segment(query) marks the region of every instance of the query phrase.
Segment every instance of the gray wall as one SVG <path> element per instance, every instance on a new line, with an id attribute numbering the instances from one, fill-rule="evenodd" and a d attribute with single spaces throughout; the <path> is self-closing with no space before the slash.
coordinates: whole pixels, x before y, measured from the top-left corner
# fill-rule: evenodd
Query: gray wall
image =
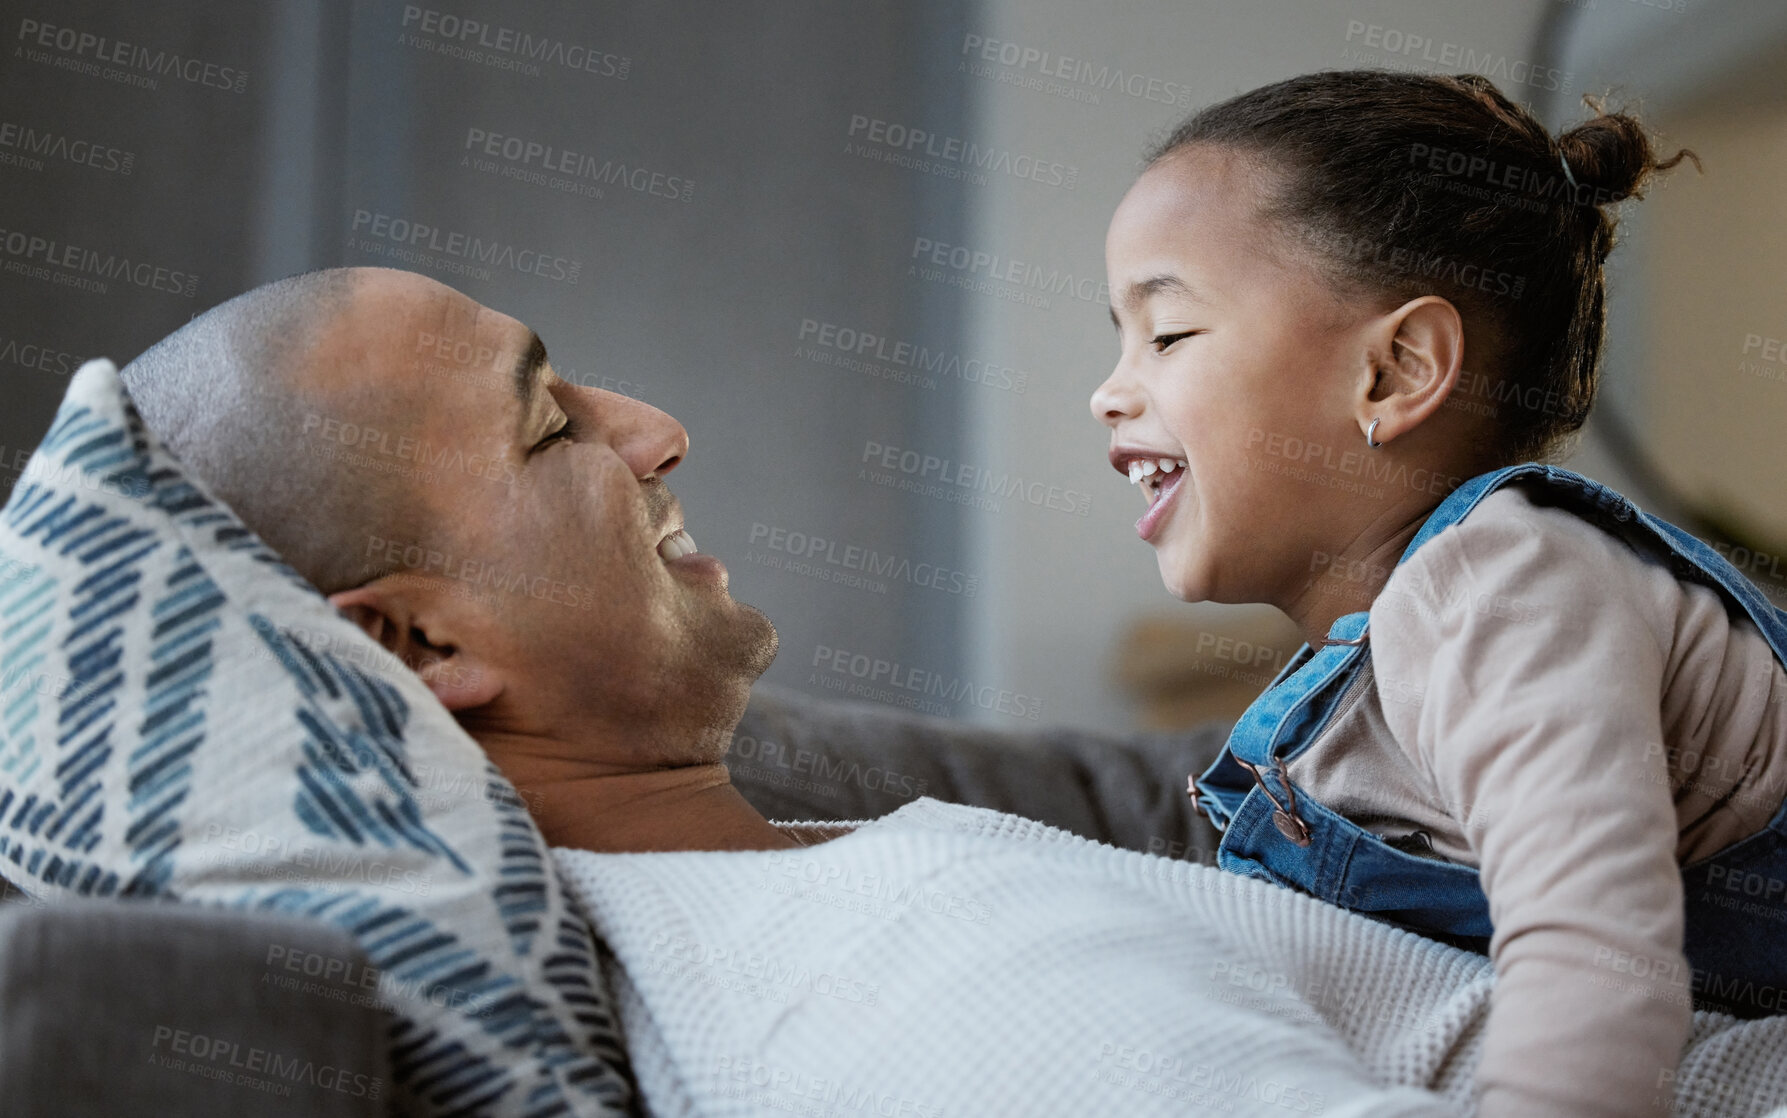
<path id="1" fill-rule="evenodd" d="M 1179 607 L 1162 590 L 1151 553 L 1132 536 L 1138 498 L 1103 462 L 1107 437 L 1085 406 L 1114 356 L 1102 294 L 1104 227 L 1147 142 L 1196 107 L 1266 81 L 1311 69 L 1377 64 L 1452 71 L 1432 50 L 1385 49 L 1386 34 L 1574 75 L 1564 94 L 1503 83 L 1557 126 L 1580 118 L 1579 93 L 1611 86 L 1670 104 L 1781 43 L 1780 20 L 1725 0 L 1362 0 L 1342 6 L 1314 0 L 997 0 L 843 4 L 796 0 L 716 4 L 487 2 L 7 2 L 0 10 L 0 124 L 99 146 L 101 167 L 25 154 L 1 135 L 0 227 L 26 238 L 0 238 L 0 487 L 47 424 L 76 361 L 92 354 L 124 361 L 198 311 L 265 280 L 332 263 L 395 263 L 433 274 L 538 328 L 563 375 L 637 395 L 683 420 L 694 448 L 675 480 L 697 542 L 730 565 L 736 595 L 771 614 L 784 638 L 771 679 L 818 693 L 843 693 L 996 724 L 1124 725 L 1134 714 L 1107 674 L 1119 641 L 1136 619 L 1168 614 L 1220 625 L 1225 607 Z M 405 260 L 355 218 L 363 212 L 544 252 L 578 268 L 576 283 L 501 270 L 462 276 L 441 253 Z M 467 149 L 473 130 L 571 150 L 690 190 L 674 199 L 607 182 L 595 198 L 516 178 L 536 167 Z M 1641 218 L 1617 277 L 1606 387 L 1615 414 L 1645 415 L 1644 348 L 1636 309 L 1662 282 L 1643 269 Z M 197 278 L 177 292 L 113 279 L 102 293 L 77 290 L 10 249 L 35 237 Z M 94 63 L 95 46 L 39 47 L 28 20 L 198 60 L 200 82 L 160 74 L 153 89 L 124 82 L 141 68 Z M 544 44 L 559 59 L 513 69 L 502 50 L 466 58 L 432 20 L 467 17 Z M 1675 514 L 1592 430 L 1575 465 Z M 1053 292 L 987 274 L 1017 260 Z M 1142 81 L 1126 90 L 1098 81 L 1114 71 Z M 966 167 L 969 143 L 988 165 Z"/>
<path id="2" fill-rule="evenodd" d="M 267 59 L 273 48 L 270 8 L 216 4 L 204 19 L 170 19 L 174 7 L 70 0 L 53 4 L 5 3 L 0 26 L 6 45 L 0 59 L 0 227 L 8 232 L 0 242 L 0 444 L 0 484 L 11 489 L 15 450 L 35 446 L 66 389 L 69 372 L 86 356 L 128 358 L 205 308 L 257 281 L 246 243 L 255 227 Z M 97 62 L 98 44 L 69 51 L 37 45 L 28 20 L 211 64 L 195 81 Z M 133 279 L 99 280 L 105 290 L 84 290 L 55 279 L 96 278 L 76 268 L 46 268 L 46 257 L 73 249 L 98 254 L 99 267 L 131 270 Z M 151 89 L 70 68 L 85 67 L 155 83 Z M 200 83 L 229 83 L 241 75 L 243 91 Z"/>
<path id="3" fill-rule="evenodd" d="M 692 452 L 674 480 L 693 536 L 732 567 L 735 595 L 769 612 L 783 635 L 774 678 L 804 686 L 821 645 L 956 675 L 962 587 L 962 540 L 955 507 L 853 483 L 865 446 L 953 445 L 967 384 L 915 386 L 822 361 L 852 356 L 832 347 L 809 353 L 803 322 L 833 324 L 951 352 L 959 348 L 961 305 L 945 291 L 913 288 L 899 266 L 919 225 L 951 236 L 964 220 L 958 185 L 843 153 L 854 116 L 923 121 L 940 133 L 958 132 L 964 103 L 942 78 L 953 62 L 918 45 L 957 37 L 955 6 L 800 3 L 559 5 L 128 3 L 88 1 L 8 10 L 6 36 L 36 41 L 29 20 L 181 54 L 247 73 L 240 92 L 163 78 L 152 92 L 64 67 L 91 61 L 96 45 L 0 58 L 7 121 L 121 148 L 134 155 L 129 175 L 46 159 L 41 169 L 0 166 L 7 227 L 198 274 L 191 291 L 170 294 L 113 282 L 104 293 L 76 294 L 51 279 L 0 273 L 0 337 L 56 352 L 55 373 L 5 364 L 5 446 L 28 449 L 47 425 L 77 358 L 103 354 L 121 364 L 194 313 L 259 283 L 317 266 L 384 263 L 429 273 L 536 327 L 564 377 L 636 395 L 678 417 L 692 434 Z M 405 258 L 369 215 L 422 224 L 560 258 L 555 279 L 497 268 L 465 275 L 444 252 Z M 539 161 L 482 154 L 491 134 L 589 155 L 599 176 L 576 194 L 514 176 L 539 171 Z M 546 44 L 544 61 L 498 51 L 465 57 L 501 28 Z M 491 30 L 456 41 L 441 16 L 484 20 Z"/>

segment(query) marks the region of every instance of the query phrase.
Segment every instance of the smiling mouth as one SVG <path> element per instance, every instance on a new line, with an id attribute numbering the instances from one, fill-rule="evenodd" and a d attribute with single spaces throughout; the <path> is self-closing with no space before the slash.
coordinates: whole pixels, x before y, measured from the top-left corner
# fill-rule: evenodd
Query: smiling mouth
<path id="1" fill-rule="evenodd" d="M 1127 467 L 1131 483 L 1140 486 L 1150 507 L 1182 480 L 1187 464 L 1183 459 L 1164 458 L 1136 458 L 1129 461 Z"/>
<path id="2" fill-rule="evenodd" d="M 1151 541 L 1159 532 L 1163 523 L 1172 514 L 1173 498 L 1189 472 L 1188 460 L 1169 454 L 1162 454 L 1152 448 L 1115 448 L 1111 454 L 1111 464 L 1121 472 L 1127 473 L 1132 483 L 1141 487 L 1148 509 L 1136 523 L 1136 529 L 1143 542 Z"/>
<path id="3" fill-rule="evenodd" d="M 698 553 L 698 549 L 693 539 L 686 530 L 679 528 L 663 538 L 657 545 L 657 552 L 664 561 L 671 562 L 689 555 Z"/>

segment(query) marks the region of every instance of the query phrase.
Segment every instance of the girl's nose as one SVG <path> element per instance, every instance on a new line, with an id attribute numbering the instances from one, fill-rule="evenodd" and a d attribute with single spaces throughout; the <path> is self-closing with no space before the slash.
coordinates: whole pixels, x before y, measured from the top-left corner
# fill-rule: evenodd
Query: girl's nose
<path id="1" fill-rule="evenodd" d="M 1090 397 L 1091 412 L 1096 420 L 1113 428 L 1121 421 L 1138 417 L 1142 406 L 1141 396 L 1132 379 L 1124 372 L 1124 366 L 1120 363 Z"/>

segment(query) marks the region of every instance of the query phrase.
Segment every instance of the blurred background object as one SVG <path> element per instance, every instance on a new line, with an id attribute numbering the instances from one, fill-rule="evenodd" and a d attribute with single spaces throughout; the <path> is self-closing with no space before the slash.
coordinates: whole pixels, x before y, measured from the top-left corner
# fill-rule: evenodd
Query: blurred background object
<path id="1" fill-rule="evenodd" d="M 769 613 L 783 635 L 772 683 L 998 726 L 1168 727 L 1238 713 L 1297 645 L 1276 611 L 1175 603 L 1131 526 L 1141 501 L 1104 460 L 1108 437 L 1086 406 L 1114 359 L 1102 260 L 1104 228 L 1149 143 L 1197 108 L 1256 85 L 1314 69 L 1362 66 L 1485 72 L 1556 130 L 1584 117 L 1583 93 L 1610 93 L 1707 166 L 1672 173 L 1623 216 L 1625 245 L 1614 254 L 1604 401 L 1570 464 L 1725 547 L 1779 603 L 1787 599 L 1787 485 L 1787 282 L 1780 277 L 1787 140 L 1787 6 L 1732 0 L 1326 0 L 769 2 L 718 5 L 395 2 L 7 0 L 0 86 L 0 487 L 9 488 L 82 358 L 125 360 L 196 313 L 258 283 L 319 266 L 379 263 L 425 271 L 538 328 L 566 379 L 637 396 L 678 416 L 694 443 L 675 480 L 695 539 L 730 565 L 735 595 Z"/>
<path id="2" fill-rule="evenodd" d="M 1185 729 L 1213 719 L 1235 718 L 1276 676 L 1302 644 L 1301 634 L 1289 618 L 1274 608 L 1261 606 L 1219 613 L 1200 609 L 1201 623 L 1171 613 L 1152 613 L 1132 623 L 1121 637 L 1114 659 L 1116 682 L 1139 705 L 1139 721 L 1145 729 Z"/>

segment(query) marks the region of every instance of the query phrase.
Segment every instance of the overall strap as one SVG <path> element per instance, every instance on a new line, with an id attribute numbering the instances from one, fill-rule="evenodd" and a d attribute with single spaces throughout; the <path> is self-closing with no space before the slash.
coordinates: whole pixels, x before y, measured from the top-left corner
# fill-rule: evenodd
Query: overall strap
<path id="1" fill-rule="evenodd" d="M 1674 570 L 1678 577 L 1695 579 L 1721 590 L 1750 616 L 1780 662 L 1787 666 L 1787 614 L 1768 600 L 1754 584 L 1726 558 L 1702 541 L 1675 525 L 1639 511 L 1636 518 L 1681 560 L 1693 566 L 1694 571 Z"/>
<path id="2" fill-rule="evenodd" d="M 1281 829 L 1294 838 L 1305 826 L 1295 804 L 1295 794 L 1283 776 L 1280 759 L 1287 746 L 1304 740 L 1332 710 L 1331 696 L 1339 695 L 1364 661 L 1368 636 L 1369 612 L 1360 611 L 1337 618 L 1324 645 L 1304 660 L 1307 643 L 1236 723 L 1221 753 L 1201 777 L 1191 777 L 1187 788 L 1196 810 L 1206 814 L 1219 829 L 1224 829 L 1257 784 L 1273 802 Z"/>
<path id="3" fill-rule="evenodd" d="M 1269 880 L 1426 934 L 1443 933 L 1482 951 L 1494 929 L 1490 906 L 1475 868 L 1409 853 L 1308 796 L 1299 797 L 1283 766 L 1323 731 L 1369 664 L 1369 610 L 1337 618 L 1320 647 L 1305 645 L 1239 719 L 1217 760 L 1190 784 L 1195 806 L 1223 831 L 1217 862 L 1224 870 Z M 1787 665 L 1787 612 L 1776 607 L 1723 555 L 1678 527 L 1644 514 L 1619 493 L 1568 470 L 1527 462 L 1473 477 L 1441 501 L 1419 528 L 1397 562 L 1399 566 L 1442 531 L 1462 520 L 1493 491 L 1519 481 L 1535 503 L 1561 508 L 1621 538 L 1649 561 L 1660 562 L 1678 579 L 1712 587 L 1751 616 L 1781 662 Z"/>
<path id="4" fill-rule="evenodd" d="M 1550 472 L 1553 468 L 1534 463 L 1525 463 L 1488 472 L 1471 478 L 1449 494 L 1426 519 L 1399 559 L 1398 566 L 1408 561 L 1418 549 L 1441 531 L 1460 521 L 1493 491 L 1516 479 Z"/>
<path id="5" fill-rule="evenodd" d="M 1601 483 L 1560 467 L 1527 463 L 1492 471 L 1469 480 L 1439 505 L 1406 549 L 1398 565 L 1435 534 L 1459 520 L 1492 491 L 1517 480 L 1538 481 L 1533 493 L 1543 502 L 1563 507 L 1662 561 L 1677 579 L 1708 586 L 1720 592 L 1728 603 L 1737 605 L 1752 619 L 1780 662 L 1787 666 L 1787 613 L 1768 600 L 1747 576 L 1709 545 L 1676 525 L 1643 512 L 1626 497 Z"/>
<path id="6" fill-rule="evenodd" d="M 1281 812 L 1297 815 L 1287 802 L 1294 794 L 1282 776 L 1281 761 L 1320 730 L 1346 688 L 1368 658 L 1369 610 L 1338 617 L 1320 648 L 1305 644 L 1236 723 L 1223 750 L 1203 774 L 1187 782 L 1195 807 L 1223 829 L 1256 787 L 1264 789 Z M 1586 477 L 1558 467 L 1529 462 L 1490 471 L 1467 480 L 1439 503 L 1422 524 L 1397 561 L 1399 567 L 1439 533 L 1461 521 L 1491 493 L 1513 482 L 1531 482 L 1540 501 L 1560 505 L 1667 562 L 1676 577 L 1712 586 L 1750 614 L 1782 663 L 1787 665 L 1787 614 L 1767 601 L 1749 580 L 1713 549 L 1677 527 L 1643 513 L 1620 494 Z"/>
<path id="7" fill-rule="evenodd" d="M 1297 740 L 1307 721 L 1316 716 L 1315 701 L 1366 655 L 1369 612 L 1361 611 L 1341 616 L 1331 626 L 1328 639 L 1290 677 L 1268 689 L 1242 716 L 1229 736 L 1237 757 L 1254 765 L 1268 766 L 1277 759 L 1286 743 Z"/>

